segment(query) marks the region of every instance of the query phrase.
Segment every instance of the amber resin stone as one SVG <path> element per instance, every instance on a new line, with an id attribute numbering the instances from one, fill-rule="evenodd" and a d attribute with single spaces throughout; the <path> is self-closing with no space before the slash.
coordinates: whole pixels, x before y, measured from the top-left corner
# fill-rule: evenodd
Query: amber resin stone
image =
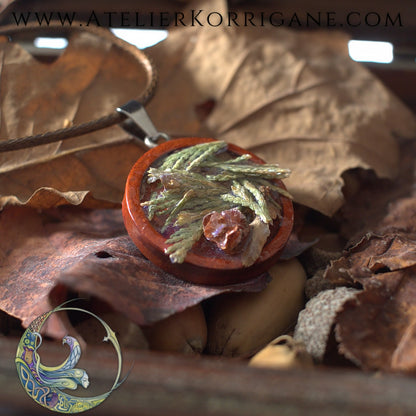
<path id="1" fill-rule="evenodd" d="M 215 243 L 220 249 L 229 254 L 234 254 L 240 252 L 250 232 L 249 225 L 245 215 L 242 214 L 240 210 L 236 208 L 230 209 L 219 212 L 214 211 L 204 216 L 203 223 L 204 236 L 207 240 Z"/>

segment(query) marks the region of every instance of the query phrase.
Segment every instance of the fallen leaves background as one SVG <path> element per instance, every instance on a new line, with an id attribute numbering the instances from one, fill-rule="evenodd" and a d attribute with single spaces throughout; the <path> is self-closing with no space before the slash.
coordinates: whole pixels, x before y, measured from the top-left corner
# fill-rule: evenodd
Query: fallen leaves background
<path id="1" fill-rule="evenodd" d="M 107 40 L 86 32 L 75 32 L 70 36 L 68 47 L 53 63 L 44 63 L 36 59 L 16 42 L 9 42 L 3 37 L 0 43 L 1 114 L 0 125 L 0 135 L 1 139 L 22 137 L 53 130 L 89 121 L 112 112 L 116 107 L 125 103 L 141 93 L 145 84 L 144 70 L 130 55 Z M 121 202 L 126 177 L 132 165 L 143 152 L 134 142 L 126 143 L 127 135 L 118 125 L 97 132 L 60 142 L 0 154 L 0 209 L 8 204 L 24 204 L 38 208 L 46 208 L 70 203 L 76 205 L 82 204 L 89 207 L 114 205 Z"/>
<path id="2" fill-rule="evenodd" d="M 416 133 L 415 118 L 375 77 L 348 57 L 346 50 L 347 37 L 340 33 L 304 33 L 283 29 L 238 27 L 232 28 L 184 27 L 171 30 L 167 39 L 149 50 L 161 75 L 157 95 L 147 108 L 157 128 L 174 136 L 210 136 L 232 142 L 254 151 L 269 162 L 277 162 L 294 170 L 287 184 L 296 201 L 331 216 L 344 204 L 342 172 L 357 167 L 374 170 L 378 176 L 391 178 L 396 175 L 398 167 L 398 145 L 396 137 L 413 137 Z M 93 119 L 110 112 L 133 97 L 144 85 L 144 70 L 124 51 L 90 33 L 74 33 L 65 52 L 53 63 L 44 65 L 15 43 L 0 42 L 2 90 L 0 138 L 13 138 L 55 129 Z M 121 201 L 125 179 L 132 164 L 143 151 L 133 143 L 125 144 L 127 137 L 120 127 L 115 127 L 66 141 L 0 155 L 0 208 L 10 203 L 44 208 L 68 203 L 90 207 L 115 205 Z M 204 12 L 224 8 L 223 2 L 204 3 Z M 117 154 L 126 158 L 112 159 Z M 28 73 L 32 82 L 27 84 Z"/>
<path id="3" fill-rule="evenodd" d="M 39 213 L 29 208 L 11 207 L 0 214 L 0 251 L 1 255 L 0 276 L 0 309 L 21 320 L 24 326 L 28 325 L 33 319 L 52 307 L 51 302 L 64 302 L 66 290 L 101 299 L 117 311 L 122 313 L 132 321 L 140 325 L 150 324 L 189 307 L 217 294 L 232 291 L 258 291 L 264 288 L 268 280 L 268 275 L 264 274 L 246 283 L 220 287 L 200 286 L 182 281 L 163 271 L 144 258 L 127 235 L 120 210 L 89 210 L 64 207 Z M 49 327 L 49 336 L 60 336 L 64 323 Z"/>
<path id="4" fill-rule="evenodd" d="M 248 148 L 270 162 L 280 163 L 294 171 L 286 182 L 296 201 L 328 215 L 333 215 L 344 203 L 342 172 L 352 168 L 374 169 L 378 176 L 392 178 L 397 174 L 399 158 L 397 136 L 414 137 L 416 132 L 415 118 L 383 85 L 362 66 L 352 61 L 346 52 L 347 38 L 341 33 L 299 32 L 282 29 L 234 28 L 232 30 L 189 27 L 172 31 L 166 40 L 149 50 L 160 69 L 160 90 L 148 109 L 157 126 L 173 135 L 183 136 L 210 135 Z M 204 102 L 210 109 L 202 120 L 198 110 Z M 172 52 L 175 59 L 165 60 Z"/>
<path id="5" fill-rule="evenodd" d="M 340 344 L 340 352 L 364 369 L 376 370 L 416 372 L 415 344 L 416 338 L 415 326 L 416 268 L 414 267 L 394 272 L 385 273 L 379 278 L 375 277 L 370 288 L 357 295 L 355 299 L 348 301 L 343 305 L 343 309 L 337 317 L 336 335 Z"/>
<path id="6" fill-rule="evenodd" d="M 403 157 L 399 176 L 395 182 L 378 181 L 370 176 L 365 181 L 362 172 L 358 176 L 363 178 L 360 188 L 340 212 L 341 232 L 350 237 L 348 247 L 340 258 L 331 262 L 325 271 L 324 275 L 327 282 L 336 286 L 352 286 L 364 289 L 356 297 L 347 301 L 343 306 L 333 322 L 340 352 L 360 367 L 373 370 L 416 372 L 416 351 L 414 347 L 416 342 L 415 324 L 416 320 L 416 208 L 415 177 L 416 167 L 416 141 L 402 142 L 401 149 Z M 358 226 L 364 227 L 358 232 Z"/>
<path id="7" fill-rule="evenodd" d="M 346 37 L 340 33 L 301 33 L 283 29 L 250 28 L 214 29 L 189 27 L 172 30 L 167 40 L 150 50 L 160 70 L 160 86 L 148 110 L 157 128 L 174 136 L 210 136 L 229 141 L 252 150 L 270 162 L 277 162 L 294 170 L 287 184 L 297 203 L 334 217 L 341 237 L 349 240 L 347 250 L 327 268 L 323 278 L 328 286 L 354 286 L 364 289 L 345 303 L 333 322 L 341 353 L 363 368 L 416 372 L 416 301 L 415 292 L 416 196 L 414 192 L 416 148 L 414 142 L 397 139 L 416 137 L 416 118 L 382 84 L 360 65 L 351 61 L 346 54 Z M 87 210 L 83 208 L 109 208 L 119 205 L 128 171 L 143 151 L 118 126 L 76 139 L 0 155 L 0 208 L 10 205 L 28 205 L 24 208 L 8 207 L 0 214 L 0 286 L 0 308 L 27 324 L 69 290 L 98 296 L 138 325 L 154 322 L 221 292 L 233 290 L 259 290 L 266 284 L 267 276 L 243 285 L 228 287 L 198 287 L 180 281 L 156 268 L 142 257 L 126 235 L 119 210 Z M 88 33 L 72 35 L 67 50 L 52 64 L 39 63 L 17 44 L 0 39 L 1 102 L 0 137 L 4 139 L 42 132 L 93 119 L 130 100 L 143 83 L 141 68 L 120 50 Z M 49 335 L 59 335 L 65 321 L 49 327 Z M 288 256 L 301 251 L 299 244 L 291 247 Z M 66 203 L 83 207 L 51 209 Z M 348 193 L 353 181 L 359 192 Z"/>

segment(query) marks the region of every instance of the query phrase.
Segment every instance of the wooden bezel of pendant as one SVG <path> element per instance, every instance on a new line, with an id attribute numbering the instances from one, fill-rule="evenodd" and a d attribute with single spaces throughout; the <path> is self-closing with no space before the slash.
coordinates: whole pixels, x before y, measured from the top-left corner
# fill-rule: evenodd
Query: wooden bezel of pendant
<path id="1" fill-rule="evenodd" d="M 128 175 L 122 207 L 124 222 L 129 235 L 142 254 L 159 267 L 181 279 L 199 284 L 212 285 L 227 285 L 246 281 L 268 270 L 278 259 L 280 254 L 287 242 L 292 231 L 294 216 L 292 200 L 282 195 L 279 197 L 282 208 L 282 219 L 276 223 L 272 237 L 268 240 L 256 262 L 250 266 L 244 267 L 238 255 L 230 255 L 225 253 L 203 237 L 201 243 L 197 242 L 187 255 L 183 263 L 172 263 L 164 251 L 167 247 L 166 238 L 156 230 L 148 219 L 144 210 L 141 205 L 141 192 L 147 170 L 156 160 L 178 149 L 215 140 L 210 138 L 184 138 L 168 141 L 146 152 L 135 164 Z M 232 144 L 228 144 L 228 151 L 237 155 L 248 154 L 252 156 L 251 160 L 262 165 L 264 161 L 252 153 Z M 277 185 L 285 189 L 284 185 L 281 180 L 276 180 Z"/>

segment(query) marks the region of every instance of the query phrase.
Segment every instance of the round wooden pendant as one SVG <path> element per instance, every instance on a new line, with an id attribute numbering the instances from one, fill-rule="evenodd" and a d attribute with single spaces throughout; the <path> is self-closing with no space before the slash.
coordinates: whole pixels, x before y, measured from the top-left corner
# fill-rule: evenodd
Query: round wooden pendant
<path id="1" fill-rule="evenodd" d="M 155 147 L 144 154 L 135 164 L 132 168 L 127 179 L 122 209 L 125 226 L 131 238 L 145 257 L 164 270 L 184 280 L 199 284 L 212 285 L 224 285 L 242 282 L 259 275 L 264 272 L 275 263 L 288 240 L 293 226 L 293 208 L 292 201 L 284 196 L 280 195 L 280 204 L 282 208 L 282 218 L 276 221 L 271 227 L 272 232 L 255 263 L 247 267 L 243 266 L 240 256 L 228 254 L 221 250 L 213 243 L 202 237 L 192 248 L 188 253 L 183 263 L 172 263 L 165 250 L 170 245 L 166 243 L 166 237 L 161 234 L 148 219 L 145 211 L 141 205 L 143 196 L 146 192 L 147 183 L 146 178 L 148 169 L 159 159 L 179 149 L 215 140 L 210 138 L 184 138 L 168 141 Z M 232 144 L 228 144 L 228 151 L 236 155 L 250 154 L 252 161 L 258 164 L 264 164 L 263 160 L 250 152 Z M 284 184 L 279 180 L 275 180 L 278 186 L 285 189 Z"/>

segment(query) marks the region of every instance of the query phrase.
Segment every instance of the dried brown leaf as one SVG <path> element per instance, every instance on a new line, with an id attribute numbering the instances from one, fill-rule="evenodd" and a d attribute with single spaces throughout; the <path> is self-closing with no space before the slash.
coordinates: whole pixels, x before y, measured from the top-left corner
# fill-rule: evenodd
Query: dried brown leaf
<path id="1" fill-rule="evenodd" d="M 80 205 L 92 208 L 104 208 L 119 205 L 122 199 L 127 176 L 131 167 L 143 152 L 141 148 L 132 142 L 128 143 L 111 144 L 88 150 L 83 150 L 67 154 L 38 163 L 33 166 L 28 166 L 0 174 L 0 208 L 8 204 L 19 205 L 27 205 L 32 207 L 45 209 L 66 204 Z"/>
<path id="2" fill-rule="evenodd" d="M 344 304 L 343 309 L 337 317 L 336 334 L 340 352 L 358 365 L 366 369 L 378 369 L 390 371 L 416 372 L 416 355 L 414 347 L 416 343 L 416 243 L 414 221 L 415 197 L 392 201 L 388 213 L 375 229 L 386 234 L 367 233 L 358 243 L 354 245 L 339 259 L 331 263 L 324 277 L 336 284 L 361 284 L 365 290 L 354 299 Z"/>
<path id="3" fill-rule="evenodd" d="M 378 285 L 364 291 L 355 298 L 345 303 L 342 310 L 336 318 L 337 325 L 336 330 L 337 339 L 340 343 L 340 351 L 349 359 L 366 369 L 376 369 L 388 371 L 397 371 L 416 372 L 416 351 L 414 347 L 416 340 L 415 326 L 416 318 L 415 312 L 416 286 L 416 268 L 413 267 L 384 274 Z"/>
<path id="4" fill-rule="evenodd" d="M 89 121 L 110 113 L 117 107 L 139 95 L 144 87 L 145 77 L 143 68 L 127 53 L 106 40 L 92 34 L 84 32 L 71 34 L 68 46 L 61 56 L 51 63 L 43 63 L 34 58 L 16 42 L 9 43 L 3 37 L 0 43 L 1 73 L 1 101 L 0 138 L 6 139 L 41 133 Z M 35 207 L 49 207 L 65 203 L 84 204 L 95 207 L 99 201 L 108 201 L 114 204 L 121 201 L 125 179 L 132 164 L 144 152 L 132 143 L 125 143 L 127 135 L 118 125 L 97 132 L 61 142 L 0 154 L 0 209 L 7 204 L 25 204 Z M 92 197 L 85 199 L 89 191 Z"/>
<path id="5" fill-rule="evenodd" d="M 346 170 L 357 167 L 374 170 L 380 177 L 392 177 L 397 173 L 398 147 L 395 136 L 414 136 L 416 129 L 415 117 L 373 76 L 360 65 L 351 61 L 346 52 L 347 37 L 339 33 L 303 33 L 282 29 L 237 27 L 229 28 L 188 27 L 171 30 L 167 40 L 152 48 L 151 52 L 160 68 L 160 88 L 155 100 L 149 105 L 149 111 L 159 129 L 178 136 L 195 135 L 210 135 L 251 149 L 270 162 L 277 162 L 294 170 L 287 184 L 296 201 L 330 215 L 339 209 L 343 202 L 341 174 Z M 203 102 L 216 103 L 201 120 L 199 108 Z"/>
<path id="6" fill-rule="evenodd" d="M 386 215 L 379 224 L 376 230 L 381 233 L 400 233 L 416 240 L 416 224 L 415 220 L 416 216 L 416 194 L 412 197 L 404 198 L 400 198 L 390 203 L 388 211 Z"/>
<path id="7" fill-rule="evenodd" d="M 257 291 L 264 288 L 268 280 L 267 273 L 243 284 L 220 287 L 200 286 L 182 281 L 158 268 L 143 257 L 127 235 L 120 210 L 86 210 L 78 208 L 64 207 L 46 211 L 40 214 L 29 208 L 12 207 L 4 210 L 0 216 L 0 253 L 1 257 L 0 278 L 0 309 L 22 320 L 26 327 L 35 317 L 51 307 L 51 301 L 61 300 L 67 290 L 97 297 L 105 302 L 137 324 L 150 324 L 198 303 L 207 298 L 223 292 L 236 291 Z M 49 329 L 50 335 L 57 335 L 60 328 L 56 326 Z"/>
<path id="8" fill-rule="evenodd" d="M 11 5 L 15 0 L 3 0 L 0 4 L 0 11 L 2 14 L 4 10 L 8 8 L 7 7 Z"/>
<path id="9" fill-rule="evenodd" d="M 295 257 L 299 256 L 304 252 L 316 244 L 316 240 L 312 241 L 304 242 L 305 241 L 300 241 L 296 233 L 293 231 L 288 240 L 279 257 L 280 260 L 289 260 Z"/>
<path id="10" fill-rule="evenodd" d="M 400 168 L 398 177 L 394 181 L 377 179 L 374 174 L 357 170 L 348 172 L 343 176 L 347 183 L 345 191 L 347 201 L 336 217 L 340 225 L 340 231 L 343 236 L 353 242 L 362 238 L 363 234 L 370 232 L 381 234 L 398 231 L 408 234 L 416 234 L 415 218 L 416 212 L 415 174 L 416 170 L 416 140 L 402 142 L 400 146 Z"/>
<path id="11" fill-rule="evenodd" d="M 393 214 L 386 217 L 383 227 L 391 232 L 384 235 L 366 234 L 361 241 L 349 249 L 343 257 L 331 263 L 325 273 L 326 281 L 336 284 L 360 284 L 365 288 L 356 298 L 345 303 L 336 320 L 336 336 L 339 343 L 339 351 L 356 364 L 366 369 L 377 369 L 389 371 L 397 371 L 416 372 L 416 355 L 414 347 L 416 343 L 416 334 L 415 330 L 416 316 L 416 245 L 413 226 L 414 216 L 400 216 L 399 212 L 412 213 L 415 206 L 408 200 L 399 200 L 395 204 L 397 217 Z M 398 226 L 393 222 L 396 217 L 399 221 Z"/>
<path id="12" fill-rule="evenodd" d="M 369 233 L 363 237 L 361 241 L 349 249 L 344 256 L 332 262 L 325 272 L 325 278 L 335 284 L 352 284 L 361 283 L 365 287 L 371 279 L 377 279 L 384 272 L 400 270 L 416 265 L 416 240 L 408 238 L 407 236 L 398 234 L 387 234 L 382 236 Z"/>

